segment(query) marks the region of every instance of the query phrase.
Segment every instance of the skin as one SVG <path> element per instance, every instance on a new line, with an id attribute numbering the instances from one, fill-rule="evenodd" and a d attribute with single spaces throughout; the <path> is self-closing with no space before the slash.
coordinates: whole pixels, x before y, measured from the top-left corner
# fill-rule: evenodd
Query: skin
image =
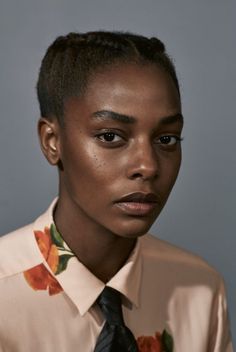
<path id="1" fill-rule="evenodd" d="M 180 99 L 176 88 L 169 74 L 156 66 L 151 64 L 143 65 L 120 64 L 97 73 L 89 82 L 85 94 L 81 97 L 71 97 L 65 102 L 64 127 L 60 126 L 55 118 L 50 121 L 44 118 L 40 119 L 38 128 L 42 149 L 49 162 L 54 165 L 60 164 L 59 173 L 59 199 L 54 215 L 55 223 L 65 240 L 83 264 L 97 277 L 106 282 L 121 268 L 132 250 L 138 237 L 146 233 L 157 217 L 164 206 L 177 177 L 181 162 L 181 146 L 179 140 L 183 125 Z M 144 215 L 137 215 L 128 214 L 117 205 L 116 200 L 133 192 L 155 193 L 157 200 L 153 210 Z M 119 120 L 114 119 L 114 113 L 119 114 Z"/>

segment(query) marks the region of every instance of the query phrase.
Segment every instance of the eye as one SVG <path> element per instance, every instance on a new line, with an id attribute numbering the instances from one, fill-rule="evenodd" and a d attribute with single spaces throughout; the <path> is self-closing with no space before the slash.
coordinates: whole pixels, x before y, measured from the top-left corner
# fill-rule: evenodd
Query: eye
<path id="1" fill-rule="evenodd" d="M 119 135 L 113 132 L 109 132 L 110 131 L 97 135 L 97 138 L 104 142 L 111 143 L 120 142 L 122 139 Z"/>
<path id="2" fill-rule="evenodd" d="M 165 135 L 167 136 L 163 136 L 159 138 L 157 143 L 160 144 L 168 146 L 172 146 L 177 144 L 178 143 L 183 139 L 178 136 L 177 136 Z"/>

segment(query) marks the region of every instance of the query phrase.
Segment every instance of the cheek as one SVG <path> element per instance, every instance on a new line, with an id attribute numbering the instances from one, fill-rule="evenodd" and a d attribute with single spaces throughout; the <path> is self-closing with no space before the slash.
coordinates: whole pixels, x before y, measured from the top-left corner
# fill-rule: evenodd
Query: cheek
<path id="1" fill-rule="evenodd" d="M 181 163 L 181 152 L 180 152 L 174 157 L 176 158 L 167 159 L 163 161 L 162 174 L 162 178 L 164 185 L 165 183 L 166 188 L 168 188 L 172 189 L 178 175 Z"/>
<path id="2" fill-rule="evenodd" d="M 114 179 L 114 174 L 117 173 L 114 161 L 114 158 L 110 152 L 110 154 L 103 151 L 95 150 L 97 149 L 92 146 L 84 144 L 76 148 L 70 148 L 64 149 L 63 158 L 64 164 L 64 178 L 66 178 L 68 182 L 73 183 L 73 188 L 80 188 L 87 191 L 91 194 L 91 189 L 101 187 L 108 184 L 109 180 Z"/>

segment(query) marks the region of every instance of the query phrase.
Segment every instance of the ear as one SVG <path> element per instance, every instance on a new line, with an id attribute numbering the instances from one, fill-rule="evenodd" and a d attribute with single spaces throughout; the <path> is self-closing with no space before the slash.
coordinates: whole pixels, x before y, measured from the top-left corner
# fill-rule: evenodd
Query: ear
<path id="1" fill-rule="evenodd" d="M 38 132 L 41 148 L 42 151 L 48 161 L 51 165 L 56 165 L 59 163 L 60 159 L 60 151 L 59 124 L 56 118 L 51 121 L 45 118 L 40 118 L 38 122 Z"/>

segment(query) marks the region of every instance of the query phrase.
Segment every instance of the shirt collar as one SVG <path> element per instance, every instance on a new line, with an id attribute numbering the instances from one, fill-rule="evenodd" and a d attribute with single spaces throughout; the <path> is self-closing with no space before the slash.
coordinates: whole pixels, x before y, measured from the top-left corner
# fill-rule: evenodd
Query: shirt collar
<path id="1" fill-rule="evenodd" d="M 66 269 L 57 275 L 54 275 L 56 279 L 60 284 L 65 292 L 71 299 L 77 307 L 81 315 L 85 314 L 95 302 L 97 298 L 106 285 L 95 276 L 80 262 L 76 256 L 75 256 L 69 260 Z M 141 276 L 141 267 L 142 267 L 140 251 L 140 241 L 137 240 L 136 245 L 123 267 L 105 284 L 119 291 L 127 298 L 129 302 L 133 304 L 137 307 L 139 304 L 139 296 Z M 53 213 L 54 208 L 57 202 L 57 197 L 52 203 L 47 211 L 36 220 L 34 224 L 34 231 L 42 231 L 45 227 L 49 227 L 54 224 Z M 66 249 L 70 250 L 66 243 L 64 241 Z M 47 268 L 51 271 L 49 267 Z"/>

